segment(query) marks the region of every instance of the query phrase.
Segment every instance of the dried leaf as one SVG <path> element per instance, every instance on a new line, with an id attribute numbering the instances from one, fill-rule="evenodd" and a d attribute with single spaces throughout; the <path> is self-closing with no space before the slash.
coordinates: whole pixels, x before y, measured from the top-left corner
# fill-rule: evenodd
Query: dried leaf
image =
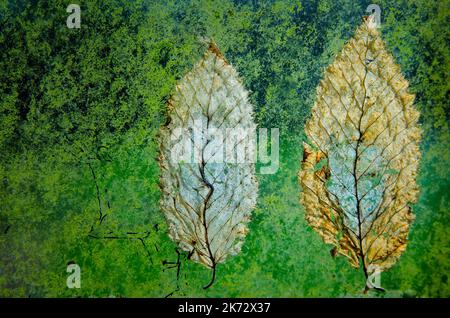
<path id="1" fill-rule="evenodd" d="M 183 250 L 188 252 L 191 259 L 213 269 L 213 278 L 206 288 L 214 282 L 216 264 L 223 262 L 229 256 L 239 253 L 247 230 L 246 226 L 256 203 L 257 189 L 254 160 L 255 150 L 251 132 L 255 132 L 256 128 L 253 120 L 252 107 L 248 99 L 248 93 L 244 88 L 235 70 L 224 58 L 215 45 L 211 44 L 200 63 L 178 83 L 176 90 L 169 102 L 170 122 L 161 131 L 159 164 L 161 168 L 160 182 L 163 194 L 161 206 L 168 223 L 169 235 Z M 226 154 L 236 160 L 226 160 Z M 175 134 L 180 127 L 184 133 Z M 201 132 L 201 138 L 194 133 Z M 180 156 L 172 154 L 176 150 Z M 179 159 L 183 156 L 184 162 Z"/>
<path id="2" fill-rule="evenodd" d="M 305 128 L 311 145 L 304 144 L 304 154 L 299 179 L 302 189 L 301 202 L 305 208 L 307 222 L 326 242 L 334 246 L 333 255 L 340 254 L 346 256 L 353 267 L 358 268 L 361 264 L 367 278 L 376 270 L 383 271 L 391 267 L 406 248 L 409 226 L 413 219 L 410 204 L 417 200 L 418 190 L 416 179 L 420 154 L 419 148 L 420 130 L 417 125 L 419 114 L 413 107 L 414 96 L 407 92 L 408 83 L 400 73 L 400 69 L 386 49 L 378 31 L 369 17 L 358 29 L 354 37 L 348 42 L 332 64 L 327 69 L 317 89 L 317 98 L 312 110 L 312 115 Z"/>

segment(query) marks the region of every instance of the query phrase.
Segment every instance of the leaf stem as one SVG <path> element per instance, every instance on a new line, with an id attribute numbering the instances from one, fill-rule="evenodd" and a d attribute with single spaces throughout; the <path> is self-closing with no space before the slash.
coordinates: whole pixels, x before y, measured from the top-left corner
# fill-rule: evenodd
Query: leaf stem
<path id="1" fill-rule="evenodd" d="M 216 264 L 217 263 L 213 262 L 212 269 L 212 276 L 211 280 L 207 285 L 203 287 L 203 289 L 207 289 L 214 283 L 216 275 Z"/>

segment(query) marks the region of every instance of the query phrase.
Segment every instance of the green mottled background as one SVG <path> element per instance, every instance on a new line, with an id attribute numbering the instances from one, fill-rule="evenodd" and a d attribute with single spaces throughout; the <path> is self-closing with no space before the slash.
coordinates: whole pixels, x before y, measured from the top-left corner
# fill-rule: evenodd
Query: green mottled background
<path id="1" fill-rule="evenodd" d="M 342 257 L 332 259 L 328 247 L 306 224 L 298 198 L 297 174 L 300 164 L 303 127 L 315 98 L 315 89 L 323 71 L 360 23 L 369 1 L 341 0 L 295 1 L 124 1 L 77 1 L 81 6 L 81 29 L 67 29 L 66 0 L 34 1 L 0 0 L 0 297 L 162 297 L 169 295 L 179 297 L 341 297 L 346 296 L 403 297 L 449 297 L 449 104 L 449 0 L 373 0 L 381 9 L 383 37 L 417 97 L 416 104 L 422 113 L 421 122 L 424 132 L 420 175 L 421 197 L 413 208 L 416 218 L 411 230 L 409 247 L 396 265 L 380 278 L 388 293 L 363 295 L 364 280 L 362 271 L 353 270 Z M 156 134 L 166 117 L 165 104 L 176 81 L 189 70 L 205 50 L 205 38 L 212 38 L 241 75 L 255 108 L 257 122 L 260 127 L 279 127 L 281 131 L 280 169 L 275 175 L 258 175 L 260 190 L 258 202 L 242 252 L 219 266 L 217 282 L 208 290 L 201 289 L 210 279 L 210 270 L 186 260 L 186 254 L 181 253 L 178 268 L 176 247 L 166 234 L 166 226 L 158 205 L 159 197 Z M 67 262 L 75 262 L 81 266 L 81 289 L 67 289 Z M 105 218 L 100 226 L 98 196 Z M 130 238 L 146 231 L 150 233 L 141 240 Z M 98 239 L 110 235 L 119 235 L 119 239 Z"/>

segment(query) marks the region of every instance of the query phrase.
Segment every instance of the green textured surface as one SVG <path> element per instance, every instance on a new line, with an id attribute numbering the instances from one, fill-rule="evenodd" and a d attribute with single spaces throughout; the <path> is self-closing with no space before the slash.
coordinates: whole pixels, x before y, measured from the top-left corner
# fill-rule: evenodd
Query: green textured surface
<path id="1" fill-rule="evenodd" d="M 416 216 L 410 234 L 410 242 L 405 253 L 391 270 L 382 274 L 381 283 L 388 293 L 363 295 L 363 273 L 354 269 L 341 257 L 332 259 L 330 249 L 306 223 L 300 203 L 297 174 L 300 164 L 303 128 L 314 99 L 315 89 L 323 70 L 353 33 L 369 1 L 262 1 L 240 4 L 230 1 L 110 1 L 100 5 L 101 1 L 81 2 L 82 30 L 68 30 L 65 25 L 65 1 L 10 1 L 0 0 L 0 163 L 0 296 L 29 297 L 118 296 L 127 297 L 201 296 L 214 297 L 449 297 L 449 186 L 448 77 L 449 67 L 448 39 L 449 1 L 375 1 L 382 9 L 383 37 L 416 95 L 424 134 L 420 175 L 421 197 L 413 209 Z M 186 255 L 181 253 L 179 277 L 169 262 L 177 262 L 175 247 L 166 234 L 166 226 L 158 206 L 159 197 L 156 134 L 165 117 L 165 103 L 177 79 L 184 75 L 200 57 L 206 46 L 198 37 L 213 38 L 226 57 L 238 70 L 251 94 L 260 127 L 280 127 L 281 133 L 280 169 L 276 175 L 258 175 L 260 190 L 258 202 L 242 252 L 218 266 L 216 283 L 206 291 L 201 287 L 209 281 L 211 273 L 205 267 L 185 260 Z M 150 231 L 144 245 L 137 239 L 94 239 L 87 236 L 93 224 L 97 232 L 109 228 L 120 233 Z M 70 260 L 81 266 L 81 289 L 68 289 L 66 267 Z M 99 212 L 95 185 L 88 162 L 96 174 L 106 217 L 101 225 L 96 225 Z"/>

